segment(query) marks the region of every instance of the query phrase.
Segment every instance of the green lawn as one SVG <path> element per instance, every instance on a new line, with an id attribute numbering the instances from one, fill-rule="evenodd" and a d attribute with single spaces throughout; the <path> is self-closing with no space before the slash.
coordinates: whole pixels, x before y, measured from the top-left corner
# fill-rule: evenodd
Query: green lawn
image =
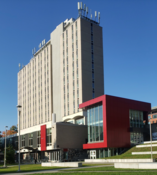
<path id="1" fill-rule="evenodd" d="M 96 163 L 98 164 L 94 163 L 93 164 L 91 163 L 82 163 L 83 167 L 94 166 L 107 165 L 113 165 L 113 163 Z"/>
<path id="2" fill-rule="evenodd" d="M 151 158 L 151 155 L 150 154 L 146 155 L 133 155 L 130 153 L 134 152 L 138 152 L 151 151 L 151 148 L 149 147 L 143 148 L 139 148 L 133 147 L 124 153 L 120 155 L 116 156 L 107 157 L 104 159 L 140 159 L 147 158 Z M 152 147 L 153 152 L 154 151 L 157 151 L 157 147 Z M 157 159 L 157 154 L 153 154 L 153 158 L 156 159 Z"/>
<path id="3" fill-rule="evenodd" d="M 7 164 L 7 166 L 15 165 L 19 165 L 16 163 L 12 163 L 14 164 Z M 0 167 L 3 167 L 4 165 L 4 163 L 0 163 Z"/>
<path id="4" fill-rule="evenodd" d="M 141 169 L 126 169 L 114 168 L 114 166 L 107 166 L 109 167 L 105 166 L 107 167 L 99 167 L 85 168 L 81 168 L 73 170 L 60 170 L 63 171 L 78 171 L 76 172 L 81 171 L 130 171 L 128 172 L 135 171 L 141 171 L 145 172 L 145 171 L 149 172 L 150 171 L 155 171 L 153 172 L 157 173 L 157 169 L 155 170 L 147 169 L 149 170 Z"/>
<path id="5" fill-rule="evenodd" d="M 62 173 L 64 172 L 60 173 L 60 172 L 58 173 L 42 173 L 42 175 L 63 175 L 67 174 L 74 175 L 105 175 L 103 174 L 108 175 L 157 175 L 157 172 L 71 172 L 71 173 L 69 172 L 65 173 L 67 172 Z M 33 175 L 41 175 L 40 173 L 38 174 L 30 174 Z"/>
<path id="6" fill-rule="evenodd" d="M 21 165 L 21 170 L 22 172 L 35 171 L 45 170 L 54 169 L 61 169 L 66 167 L 43 167 L 39 164 L 34 165 L 36 164 L 31 164 L 29 165 Z M 3 173 L 17 173 L 18 169 L 18 168 L 17 164 L 16 166 L 4 168 L 0 168 L 0 174 Z"/>
<path id="7" fill-rule="evenodd" d="M 25 172 L 32 171 L 48 170 L 53 169 L 51 170 L 56 169 L 69 168 L 67 167 L 43 167 L 39 164 L 31 164 L 29 165 L 21 165 L 20 168 L 21 166 L 21 171 Z M 0 168 L 0 174 L 3 173 L 17 173 L 18 167 L 18 165 L 14 165 L 16 166 L 4 168 Z M 83 167 L 94 166 L 105 165 L 109 165 L 107 164 L 100 164 L 102 163 L 96 164 L 82 163 Z"/>

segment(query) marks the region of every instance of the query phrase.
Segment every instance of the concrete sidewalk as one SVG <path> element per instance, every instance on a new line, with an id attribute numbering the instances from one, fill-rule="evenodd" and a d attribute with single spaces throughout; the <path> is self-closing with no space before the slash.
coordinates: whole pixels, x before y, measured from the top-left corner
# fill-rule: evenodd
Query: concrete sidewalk
<path id="1" fill-rule="evenodd" d="M 73 170 L 78 169 L 82 168 L 80 169 L 87 168 L 102 167 L 115 166 L 113 165 L 100 165 L 98 166 L 92 166 L 84 167 L 70 168 L 64 168 L 60 169 L 48 170 L 35 171 L 29 172 L 23 172 L 17 173 L 19 172 L 11 173 L 0 173 L 0 175 L 17 175 L 15 174 L 20 175 L 32 174 L 39 173 L 55 173 L 60 172 L 64 170 Z"/>

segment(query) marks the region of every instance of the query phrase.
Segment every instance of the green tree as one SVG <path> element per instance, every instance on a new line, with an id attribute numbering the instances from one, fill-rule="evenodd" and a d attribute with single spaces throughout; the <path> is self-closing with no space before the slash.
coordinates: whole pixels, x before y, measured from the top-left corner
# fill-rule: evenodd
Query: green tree
<path id="1" fill-rule="evenodd" d="M 6 163 L 8 164 L 15 163 L 15 151 L 12 146 L 13 145 L 9 145 L 6 149 Z M 4 149 L 4 153 L 5 155 L 5 151 Z"/>
<path id="2" fill-rule="evenodd" d="M 14 125 L 9 129 L 16 132 L 18 131 L 16 126 Z"/>

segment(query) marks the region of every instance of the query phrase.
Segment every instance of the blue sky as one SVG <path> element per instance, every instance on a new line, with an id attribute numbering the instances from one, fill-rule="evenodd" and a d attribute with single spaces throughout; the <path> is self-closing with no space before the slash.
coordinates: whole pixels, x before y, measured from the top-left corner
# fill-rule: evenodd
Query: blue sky
<path id="1" fill-rule="evenodd" d="M 82 2 L 84 3 L 91 9 L 94 17 L 94 11 L 100 11 L 101 15 L 100 24 L 103 28 L 103 40 L 104 62 L 105 93 L 111 95 L 133 99 L 141 101 L 150 102 L 153 106 L 157 106 L 157 93 L 156 91 L 157 83 L 156 79 L 157 75 L 157 21 L 157 13 L 156 9 L 157 5 L 157 0 L 86 0 Z M 17 83 L 18 63 L 27 64 L 31 58 L 32 52 L 32 48 L 37 47 L 43 39 L 50 40 L 50 34 L 56 27 L 59 24 L 68 18 L 78 18 L 77 3 L 79 1 L 73 0 L 13 0 L 1 0 L 0 3 L 0 83 L 0 131 L 3 131 L 6 125 L 11 126 L 17 124 L 17 112 L 16 108 L 17 102 Z"/>

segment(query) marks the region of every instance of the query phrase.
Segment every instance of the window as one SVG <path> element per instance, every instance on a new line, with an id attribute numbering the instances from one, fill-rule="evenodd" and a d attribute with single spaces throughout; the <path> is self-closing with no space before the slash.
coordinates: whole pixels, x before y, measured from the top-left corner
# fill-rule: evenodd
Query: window
<path id="1" fill-rule="evenodd" d="M 129 110 L 129 115 L 130 123 L 130 127 L 132 127 L 143 128 L 143 124 L 144 126 L 143 121 L 143 111 Z"/>
<path id="2" fill-rule="evenodd" d="M 152 118 L 157 118 L 157 114 L 152 116 L 154 117 Z"/>
<path id="3" fill-rule="evenodd" d="M 133 144 L 138 144 L 142 142 L 143 142 L 143 133 L 139 133 L 133 132 L 131 133 L 130 134 L 130 143 Z"/>
<path id="4" fill-rule="evenodd" d="M 40 135 L 40 131 L 38 131 L 37 134 L 37 146 L 40 147 L 41 146 L 40 141 L 41 136 Z"/>
<path id="5" fill-rule="evenodd" d="M 82 119 L 77 119 L 76 122 L 76 124 L 80 125 L 84 125 L 84 118 L 80 118 Z"/>
<path id="6" fill-rule="evenodd" d="M 102 103 L 97 104 L 96 106 L 92 107 L 87 110 L 87 117 L 88 133 L 88 142 L 93 142 L 102 141 L 103 139 L 103 116 L 102 107 Z"/>
<path id="7" fill-rule="evenodd" d="M 47 146 L 51 146 L 52 144 L 52 129 L 50 128 L 51 129 L 47 129 L 46 132 L 46 140 Z"/>
<path id="8" fill-rule="evenodd" d="M 75 22 L 75 25 L 77 31 L 77 22 Z"/>
<path id="9" fill-rule="evenodd" d="M 93 24 L 91 22 L 91 33 L 93 33 Z"/>
<path id="10" fill-rule="evenodd" d="M 29 135 L 29 146 L 33 146 L 33 134 L 29 134 L 28 137 Z"/>
<path id="11" fill-rule="evenodd" d="M 25 145 L 25 135 L 22 135 L 22 140 L 21 138 L 22 143 L 22 147 L 26 146 Z"/>
<path id="12" fill-rule="evenodd" d="M 151 119 L 151 116 L 148 116 L 148 119 Z"/>

